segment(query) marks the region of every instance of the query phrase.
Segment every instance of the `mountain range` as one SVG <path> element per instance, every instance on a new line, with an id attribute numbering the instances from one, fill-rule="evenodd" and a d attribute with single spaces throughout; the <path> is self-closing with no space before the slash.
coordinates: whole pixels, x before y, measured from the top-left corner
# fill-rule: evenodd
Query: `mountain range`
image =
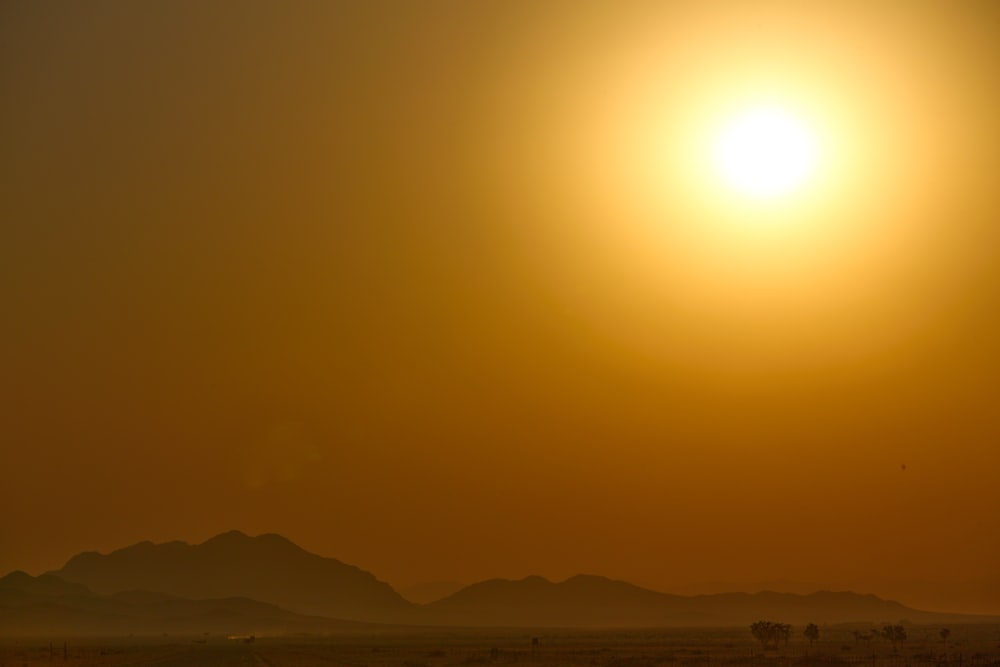
<path id="1" fill-rule="evenodd" d="M 219 599 L 184 599 L 161 593 L 137 590 L 101 595 L 80 584 L 68 582 L 50 573 L 35 578 L 21 571 L 15 571 L 0 579 L 0 636 L 76 635 L 157 634 L 164 633 L 211 634 L 368 633 L 379 629 L 366 623 L 334 620 L 297 614 L 274 605 L 242 597 Z"/>
<path id="2" fill-rule="evenodd" d="M 590 575 L 577 575 L 557 584 L 538 576 L 515 581 L 497 579 L 471 585 L 448 597 L 424 606 L 434 623 L 491 626 L 526 626 L 609 627 L 705 627 L 748 626 L 756 620 L 777 619 L 794 624 L 874 623 L 907 621 L 914 623 L 961 623 L 980 617 L 921 611 L 871 595 L 862 595 L 851 592 L 816 592 L 806 595 L 770 592 L 682 596 L 651 591 L 626 582 Z"/>
<path id="3" fill-rule="evenodd" d="M 194 633 L 381 632 L 392 626 L 543 627 L 700 627 L 745 626 L 761 618 L 790 623 L 927 623 L 1000 622 L 1000 618 L 922 611 L 873 596 L 850 592 L 780 593 L 773 592 L 678 595 L 656 592 L 625 582 L 592 575 L 579 575 L 558 583 L 536 576 L 518 580 L 493 579 L 468 586 L 427 604 L 412 603 L 370 573 L 334 559 L 311 554 L 281 536 L 269 534 L 252 537 L 232 530 L 200 544 L 143 542 L 106 554 L 87 552 L 74 556 L 61 569 L 35 577 L 15 571 L 0 579 L 0 634 L 189 632 Z"/>
<path id="4" fill-rule="evenodd" d="M 362 569 L 307 552 L 283 537 L 273 534 L 250 537 L 238 531 L 231 531 L 214 537 L 201 544 L 193 545 L 178 541 L 159 544 L 143 542 L 104 555 L 88 551 L 74 556 L 60 570 L 50 573 L 68 581 L 82 583 L 97 593 L 108 594 L 137 589 L 155 591 L 191 599 L 243 597 L 264 601 L 304 614 L 364 621 L 387 622 L 414 622 L 415 605 L 406 600 L 389 585 Z"/>

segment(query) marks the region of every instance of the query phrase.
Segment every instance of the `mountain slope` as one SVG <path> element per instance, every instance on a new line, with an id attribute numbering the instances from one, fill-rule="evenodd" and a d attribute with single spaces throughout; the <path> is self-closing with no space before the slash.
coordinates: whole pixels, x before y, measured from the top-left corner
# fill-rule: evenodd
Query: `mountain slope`
<path id="1" fill-rule="evenodd" d="M 516 581 L 497 579 L 474 584 L 444 599 L 425 605 L 429 622 L 483 626 L 591 627 L 662 626 L 743 626 L 762 619 L 771 619 L 794 624 L 858 622 L 871 623 L 908 621 L 924 623 L 971 622 L 985 617 L 924 612 L 873 596 L 844 592 L 822 592 L 806 595 L 766 592 L 753 594 L 739 593 L 693 596 L 681 596 L 655 592 L 626 583 L 595 576 L 576 576 L 558 584 L 540 577 L 530 577 Z"/>
<path id="2" fill-rule="evenodd" d="M 16 570 L 0 578 L 0 591 L 15 591 L 26 594 L 43 595 L 90 595 L 91 593 L 87 587 L 81 584 L 71 583 L 57 576 L 50 574 L 44 574 L 37 577 L 33 577 L 25 572 Z"/>
<path id="3" fill-rule="evenodd" d="M 416 607 L 370 573 L 336 560 L 309 553 L 281 536 L 272 534 L 250 537 L 236 530 L 216 536 L 197 546 L 181 542 L 158 544 L 143 542 L 104 555 L 92 552 L 82 553 L 70 559 L 62 569 L 52 573 L 68 581 L 84 584 L 98 593 L 107 594 L 139 589 L 192 599 L 244 597 L 271 603 L 298 613 L 361 621 L 406 622 L 414 618 Z"/>
<path id="4" fill-rule="evenodd" d="M 0 636 L 119 634 L 123 633 L 156 634 L 167 632 L 190 634 L 228 634 L 314 632 L 370 632 L 380 630 L 379 626 L 361 623 L 298 615 L 273 605 L 243 598 L 191 600 L 154 593 L 134 591 L 107 596 L 99 595 L 78 584 L 66 582 L 51 574 L 33 578 L 19 571 L 0 578 Z"/>
<path id="5" fill-rule="evenodd" d="M 42 587 L 63 601 L 72 598 L 72 609 L 96 614 L 119 613 L 124 603 L 134 614 L 135 606 L 181 605 L 184 619 L 197 611 L 172 599 L 229 600 L 217 613 L 249 613 L 246 607 L 234 608 L 234 598 L 256 601 L 304 615 L 397 625 L 422 625 L 548 627 L 672 627 L 746 626 L 761 618 L 794 624 L 817 623 L 874 623 L 908 621 L 918 623 L 1000 622 L 996 617 L 924 612 L 873 596 L 844 592 L 822 592 L 805 595 L 771 592 L 684 596 L 657 592 L 599 576 L 579 575 L 556 584 L 538 576 L 515 581 L 496 579 L 477 583 L 422 606 L 407 601 L 388 585 L 367 572 L 333 559 L 311 554 L 276 534 L 250 537 L 234 530 L 194 546 L 179 541 L 162 544 L 144 542 L 106 554 L 83 553 L 71 559 L 54 577 L 34 580 L 23 573 L 8 574 L 8 588 L 0 587 L 0 601 L 13 602 Z M 66 581 L 88 587 L 100 595 L 76 588 Z"/>
<path id="6" fill-rule="evenodd" d="M 425 604 L 439 600 L 451 595 L 465 587 L 465 585 L 457 582 L 428 582 L 409 586 L 398 590 L 405 599 L 418 604 Z"/>

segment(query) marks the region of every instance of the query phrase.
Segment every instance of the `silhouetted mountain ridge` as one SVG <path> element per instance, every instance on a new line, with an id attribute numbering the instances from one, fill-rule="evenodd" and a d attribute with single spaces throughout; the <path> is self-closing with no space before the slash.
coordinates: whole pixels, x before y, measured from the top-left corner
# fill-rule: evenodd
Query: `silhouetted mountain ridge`
<path id="1" fill-rule="evenodd" d="M 80 584 L 66 582 L 51 574 L 32 577 L 22 572 L 14 572 L 0 579 L 0 636 L 50 635 L 54 633 L 67 635 L 119 634 L 123 633 L 156 634 L 171 632 L 190 634 L 212 634 L 285 633 L 375 632 L 383 629 L 376 625 L 300 615 L 270 604 L 242 597 L 191 600 L 145 591 L 129 591 L 106 596 L 97 594 Z"/>
<path id="2" fill-rule="evenodd" d="M 47 595 L 85 595 L 90 593 L 89 589 L 83 585 L 69 582 L 57 576 L 50 574 L 45 574 L 34 577 L 18 569 L 0 578 L 0 591 L 5 589 L 25 593 Z"/>
<path id="3" fill-rule="evenodd" d="M 41 578 L 31 586 L 49 586 L 56 592 L 73 597 L 75 609 L 89 608 L 102 613 L 114 611 L 114 604 L 181 606 L 187 615 L 194 610 L 172 600 L 245 600 L 243 607 L 227 602 L 230 611 L 250 614 L 245 604 L 258 601 L 296 614 L 396 625 L 543 627 L 600 627 L 743 626 L 764 618 L 793 624 L 858 622 L 871 623 L 908 621 L 934 623 L 993 622 L 1000 620 L 994 617 L 924 612 L 879 597 L 848 592 L 818 592 L 805 595 L 770 591 L 686 596 L 654 591 L 623 581 L 590 574 L 574 576 L 557 583 L 536 575 L 517 580 L 491 579 L 466 586 L 424 606 L 408 602 L 384 582 L 360 568 L 308 552 L 278 534 L 251 537 L 233 530 L 195 545 L 178 541 L 156 544 L 146 541 L 105 554 L 86 552 L 73 557 L 55 574 L 68 582 Z M 70 583 L 83 585 L 101 595 L 74 589 L 61 590 Z M 25 573 L 12 573 L 12 581 L 25 583 Z M 21 594 L 7 590 L 7 599 Z"/>
<path id="4" fill-rule="evenodd" d="M 434 623 L 488 626 L 594 627 L 679 626 L 738 626 L 769 618 L 796 624 L 858 622 L 866 623 L 895 622 L 905 619 L 914 622 L 963 622 L 982 617 L 916 611 L 897 602 L 851 592 L 818 592 L 807 595 L 769 592 L 682 596 L 656 592 L 628 583 L 594 575 L 579 575 L 557 583 L 535 576 L 517 580 L 494 579 L 471 585 L 445 598 L 424 606 Z"/>
<path id="5" fill-rule="evenodd" d="M 388 585 L 360 568 L 307 552 L 282 536 L 270 533 L 251 538 L 240 531 L 229 531 L 197 545 L 176 541 L 157 544 L 145 541 L 103 555 L 93 552 L 85 552 L 71 558 L 63 568 L 53 573 L 69 581 L 82 583 L 98 593 L 108 594 L 140 589 L 193 599 L 243 597 L 265 601 L 300 613 L 363 621 L 406 622 L 412 620 L 416 608 Z"/>

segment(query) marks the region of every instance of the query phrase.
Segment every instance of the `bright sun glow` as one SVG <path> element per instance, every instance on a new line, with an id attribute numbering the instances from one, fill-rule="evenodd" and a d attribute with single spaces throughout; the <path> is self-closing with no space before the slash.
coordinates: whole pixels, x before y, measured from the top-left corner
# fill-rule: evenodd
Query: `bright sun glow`
<path id="1" fill-rule="evenodd" d="M 727 184 L 746 195 L 758 199 L 771 199 L 791 192 L 804 185 L 816 167 L 818 155 L 816 141 L 809 129 L 796 117 L 779 108 L 771 107 L 756 107 L 733 117 L 717 137 L 713 146 L 713 162 L 718 173 Z"/>

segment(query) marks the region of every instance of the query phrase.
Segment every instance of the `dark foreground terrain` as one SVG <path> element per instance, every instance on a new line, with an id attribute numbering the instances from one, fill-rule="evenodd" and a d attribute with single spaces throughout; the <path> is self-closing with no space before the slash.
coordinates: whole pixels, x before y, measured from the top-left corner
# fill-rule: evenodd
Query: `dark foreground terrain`
<path id="1" fill-rule="evenodd" d="M 57 638 L 0 638 L 0 667 L 156 665 L 160 667 L 207 665 L 233 667 L 458 667 L 528 665 L 578 667 L 691 667 L 736 666 L 781 667 L 836 666 L 893 667 L 1000 667 L 1000 625 L 954 626 L 946 644 L 941 638 L 939 627 L 908 626 L 908 637 L 895 652 L 886 640 L 860 640 L 853 636 L 858 627 L 840 626 L 823 628 L 820 640 L 811 646 L 798 628 L 787 644 L 765 650 L 741 629 L 692 630 L 602 631 L 461 630 L 345 637 L 303 636 L 266 637 L 176 636 L 69 639 Z"/>

